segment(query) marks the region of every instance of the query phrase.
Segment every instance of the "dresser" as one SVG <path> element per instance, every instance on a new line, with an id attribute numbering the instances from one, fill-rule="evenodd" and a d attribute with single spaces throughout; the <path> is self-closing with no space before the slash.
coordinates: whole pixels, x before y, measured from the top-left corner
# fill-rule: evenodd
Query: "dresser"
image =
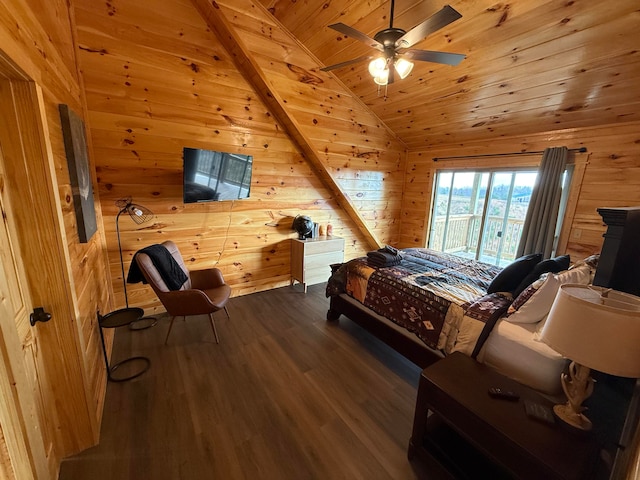
<path id="1" fill-rule="evenodd" d="M 322 236 L 303 240 L 297 239 L 293 239 L 291 249 L 291 286 L 297 281 L 303 284 L 305 293 L 307 290 L 307 286 L 327 281 L 331 274 L 331 270 L 330 265 L 334 263 L 342 263 L 344 260 L 344 248 L 345 242 L 343 238 L 332 236 Z"/>

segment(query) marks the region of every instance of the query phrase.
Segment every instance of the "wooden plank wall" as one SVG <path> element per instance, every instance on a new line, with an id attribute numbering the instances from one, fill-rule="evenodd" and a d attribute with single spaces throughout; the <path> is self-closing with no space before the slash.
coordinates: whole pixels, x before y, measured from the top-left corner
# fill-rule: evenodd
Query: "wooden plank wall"
<path id="1" fill-rule="evenodd" d="M 124 303 L 115 227 L 116 199 L 129 196 L 155 213 L 154 221 L 138 226 L 125 217 L 119 219 L 126 269 L 137 249 L 169 239 L 176 241 L 191 269 L 218 265 L 236 296 L 289 284 L 290 275 L 290 239 L 296 235 L 290 228 L 293 216 L 305 213 L 321 224 L 332 223 L 335 234 L 346 238 L 348 258 L 364 253 L 369 247 L 335 199 L 239 71 L 189 0 L 137 2 L 114 1 L 98 6 L 90 0 L 80 0 L 75 3 L 80 63 L 84 80 L 109 256 L 109 265 L 118 306 Z M 346 91 L 328 75 L 318 79 L 308 72 L 314 61 L 282 31 L 259 5 L 232 20 L 276 87 L 286 92 L 286 99 L 296 110 L 296 118 L 308 130 L 327 165 L 382 243 L 397 243 L 404 165 L 404 148 L 360 103 L 349 98 Z M 214 203 L 185 205 L 182 200 L 182 147 L 204 148 L 254 155 L 251 199 Z M 128 285 L 129 302 L 152 311 L 161 307 L 148 286 Z"/>
<path id="2" fill-rule="evenodd" d="M 535 165 L 539 159 L 530 156 L 510 157 L 506 159 L 490 158 L 462 160 L 448 160 L 433 162 L 432 158 L 459 155 L 489 154 L 541 150 L 550 146 L 587 147 L 588 153 L 576 155 L 576 162 L 585 166 L 581 185 L 577 186 L 577 198 L 574 211 L 568 211 L 564 221 L 568 227 L 566 242 L 566 253 L 576 260 L 600 251 L 602 245 L 605 228 L 596 209 L 600 207 L 640 206 L 640 122 L 598 127 L 560 131 L 517 137 L 495 139 L 489 145 L 485 142 L 468 143 L 460 145 L 446 145 L 418 152 L 410 152 L 407 167 L 402 216 L 402 229 L 400 243 L 402 247 L 423 246 L 427 243 L 427 224 L 431 207 L 432 190 L 436 169 L 467 168 L 526 165 Z"/>
<path id="3" fill-rule="evenodd" d="M 79 242 L 69 176 L 58 109 L 60 103 L 68 104 L 79 116 L 84 117 L 82 85 L 77 72 L 74 44 L 73 22 L 66 0 L 5 0 L 0 5 L 0 52 L 14 62 L 34 81 L 42 88 L 48 135 L 64 227 L 60 234 L 66 242 L 67 256 L 62 261 L 69 283 L 55 290 L 65 292 L 61 302 L 69 303 L 72 317 L 68 319 L 77 328 L 77 338 L 67 338 L 68 345 L 79 343 L 82 356 L 83 378 L 76 381 L 87 383 L 89 407 L 95 416 L 94 422 L 97 426 L 101 417 L 106 381 L 96 318 L 96 310 L 111 310 L 109 281 L 98 197 L 95 204 L 99 230 L 88 243 L 83 244 Z M 97 440 L 97 430 L 94 438 L 77 439 L 65 438 L 67 446 L 56 454 L 65 456 L 87 447 Z M 73 405 L 69 398 L 64 402 L 65 394 L 57 385 L 58 408 Z M 62 436 L 69 436 L 69 427 L 61 425 Z M 31 205 L 23 205 L 14 213 L 20 215 L 20 208 L 29 209 Z M 67 376 L 68 371 L 58 373 Z"/>

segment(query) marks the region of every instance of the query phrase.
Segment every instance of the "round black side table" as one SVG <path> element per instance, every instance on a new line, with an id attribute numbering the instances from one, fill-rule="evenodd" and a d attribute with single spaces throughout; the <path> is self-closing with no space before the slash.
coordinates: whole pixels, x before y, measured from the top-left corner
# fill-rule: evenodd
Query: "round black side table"
<path id="1" fill-rule="evenodd" d="M 133 379 L 145 373 L 150 368 L 150 361 L 147 357 L 137 356 L 128 358 L 113 365 L 109 365 L 105 342 L 102 330 L 105 328 L 116 328 L 128 325 L 141 319 L 144 313 L 143 309 L 135 307 L 130 307 L 113 311 L 103 316 L 98 312 L 98 318 L 99 328 L 108 380 L 115 382 L 120 382 Z M 134 362 L 140 363 L 140 367 L 130 375 L 122 377 L 114 376 L 114 372 L 120 367 L 125 364 L 133 363 Z"/>

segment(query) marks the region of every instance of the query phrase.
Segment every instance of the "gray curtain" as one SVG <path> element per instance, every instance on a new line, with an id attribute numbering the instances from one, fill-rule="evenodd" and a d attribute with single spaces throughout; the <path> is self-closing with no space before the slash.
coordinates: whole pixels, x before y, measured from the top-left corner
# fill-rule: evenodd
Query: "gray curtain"
<path id="1" fill-rule="evenodd" d="M 568 147 L 555 147 L 545 149 L 539 169 L 537 178 L 533 190 L 525 221 L 521 238 L 517 253 L 517 257 L 528 254 L 542 252 L 544 258 L 550 258 L 554 244 L 554 237 L 561 197 L 562 177 L 565 170 L 568 156 Z"/>

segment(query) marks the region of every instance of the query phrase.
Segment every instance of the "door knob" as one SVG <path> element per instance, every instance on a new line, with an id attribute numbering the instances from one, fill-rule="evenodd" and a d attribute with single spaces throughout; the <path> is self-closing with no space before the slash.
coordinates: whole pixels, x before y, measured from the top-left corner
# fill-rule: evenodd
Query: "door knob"
<path id="1" fill-rule="evenodd" d="M 36 307 L 30 315 L 30 322 L 31 326 L 35 326 L 36 322 L 48 322 L 51 318 L 51 314 L 45 311 L 43 307 Z"/>

